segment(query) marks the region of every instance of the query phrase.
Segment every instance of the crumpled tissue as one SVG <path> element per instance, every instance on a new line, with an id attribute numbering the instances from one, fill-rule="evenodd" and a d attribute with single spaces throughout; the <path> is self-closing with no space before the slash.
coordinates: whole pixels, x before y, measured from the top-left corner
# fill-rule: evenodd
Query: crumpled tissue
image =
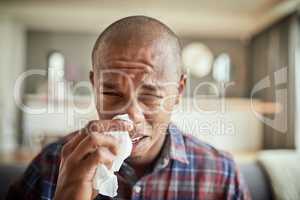
<path id="1" fill-rule="evenodd" d="M 113 131 L 115 132 L 110 132 L 104 133 L 111 135 L 116 138 L 120 141 L 118 154 L 113 162 L 111 169 L 109 169 L 104 165 L 102 164 L 97 167 L 95 175 L 93 181 L 93 188 L 101 194 L 107 196 L 111 197 L 115 197 L 117 195 L 118 185 L 117 177 L 114 173 L 114 172 L 119 171 L 125 159 L 130 156 L 132 149 L 132 142 L 130 138 L 129 133 L 125 131 Z M 112 119 L 116 119 L 128 121 L 132 123 L 132 122 L 127 114 L 122 114 L 124 115 L 117 115 Z"/>

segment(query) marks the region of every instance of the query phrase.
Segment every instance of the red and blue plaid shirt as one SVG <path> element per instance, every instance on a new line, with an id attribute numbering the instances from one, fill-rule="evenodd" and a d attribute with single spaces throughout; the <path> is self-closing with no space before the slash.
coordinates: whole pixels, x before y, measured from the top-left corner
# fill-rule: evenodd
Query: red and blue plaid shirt
<path id="1" fill-rule="evenodd" d="M 135 175 L 131 167 L 125 161 L 118 175 L 119 187 L 121 191 L 123 185 L 126 185 L 132 188 L 131 200 L 139 200 L 143 199 L 152 200 L 189 200 L 193 199 L 208 200 L 239 200 L 250 199 L 248 191 L 242 179 L 235 163 L 230 156 L 217 150 L 211 146 L 200 141 L 194 137 L 189 135 L 183 135 L 181 131 L 175 126 L 171 124 L 168 129 L 167 134 L 166 141 L 156 161 L 152 170 L 146 175 L 139 179 Z M 49 145 L 34 159 L 27 169 L 20 181 L 9 190 L 8 199 L 17 199 L 36 200 L 41 199 L 48 200 L 53 199 L 54 195 L 59 171 L 60 153 L 65 140 L 64 139 Z M 96 199 L 110 199 L 99 194 Z M 124 199 L 120 190 L 117 199 Z"/>

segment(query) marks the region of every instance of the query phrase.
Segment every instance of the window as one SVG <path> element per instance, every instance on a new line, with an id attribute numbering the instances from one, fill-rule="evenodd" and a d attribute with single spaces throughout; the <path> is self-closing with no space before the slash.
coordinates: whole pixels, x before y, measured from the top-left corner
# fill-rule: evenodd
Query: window
<path id="1" fill-rule="evenodd" d="M 49 53 L 48 62 L 48 75 L 49 81 L 55 80 L 59 81 L 63 81 L 64 80 L 65 62 L 64 55 L 61 53 L 57 51 L 56 51 Z"/>
<path id="2" fill-rule="evenodd" d="M 187 71 L 193 75 L 194 76 L 200 78 L 205 76 L 209 74 L 211 71 L 213 59 L 213 55 L 209 48 L 203 44 L 201 43 L 191 43 L 184 48 L 182 54 L 183 63 Z"/>
<path id="3" fill-rule="evenodd" d="M 225 82 L 225 83 L 230 81 L 231 69 L 231 61 L 229 55 L 225 53 L 222 53 L 215 59 L 213 67 L 213 78 L 218 82 Z"/>
<path id="4" fill-rule="evenodd" d="M 53 51 L 55 52 L 50 53 L 48 59 L 48 94 L 49 102 L 55 102 L 55 100 L 61 100 L 66 99 L 67 91 L 68 91 L 66 87 L 65 80 L 65 62 L 64 55 L 57 51 Z"/>

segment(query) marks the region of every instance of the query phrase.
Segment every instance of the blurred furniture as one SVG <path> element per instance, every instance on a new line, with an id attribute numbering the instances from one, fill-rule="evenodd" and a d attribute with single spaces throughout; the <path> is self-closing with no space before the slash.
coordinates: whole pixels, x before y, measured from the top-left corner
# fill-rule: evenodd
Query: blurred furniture
<path id="1" fill-rule="evenodd" d="M 299 169 L 300 161 L 300 155 L 298 151 L 292 150 L 283 150 L 267 150 L 263 151 L 258 154 L 257 159 L 266 172 L 270 178 L 270 182 L 272 187 L 272 191 L 274 191 L 274 198 L 277 199 L 300 200 L 300 181 L 299 183 L 300 175 L 300 167 Z"/>
<path id="2" fill-rule="evenodd" d="M 248 187 L 251 196 L 253 200 L 273 200 L 271 188 L 268 176 L 267 175 L 262 167 L 257 161 L 249 163 L 240 165 L 240 170 L 243 177 Z"/>
<path id="3" fill-rule="evenodd" d="M 242 164 L 240 165 L 240 169 L 248 186 L 250 192 L 253 200 L 270 200 L 272 199 L 270 187 L 270 184 L 267 177 L 261 167 L 257 162 L 250 162 L 252 163 Z M 18 178 L 23 173 L 25 169 L 25 165 L 11 165 L 5 164 L 7 165 L 0 165 L 0 198 L 1 200 L 5 198 L 5 195 L 8 189 L 10 184 Z"/>
<path id="4" fill-rule="evenodd" d="M 44 144 L 56 138 L 58 138 L 79 129 L 83 127 L 91 120 L 97 119 L 97 115 L 95 107 L 93 102 L 93 98 L 89 96 L 70 96 L 68 100 L 54 100 L 48 99 L 48 97 L 44 95 L 26 95 L 25 101 L 28 111 L 23 113 L 22 123 L 23 137 L 23 144 L 28 148 L 34 151 L 39 151 Z"/>
<path id="5" fill-rule="evenodd" d="M 238 98 L 222 98 L 218 99 L 214 98 L 213 99 L 203 98 L 183 98 L 177 110 L 172 114 L 172 121 L 184 132 L 192 135 L 206 142 L 219 149 L 231 152 L 254 152 L 262 149 L 263 137 L 263 124 L 260 118 L 265 114 L 276 112 L 276 104 L 272 103 L 263 102 L 254 99 Z"/>

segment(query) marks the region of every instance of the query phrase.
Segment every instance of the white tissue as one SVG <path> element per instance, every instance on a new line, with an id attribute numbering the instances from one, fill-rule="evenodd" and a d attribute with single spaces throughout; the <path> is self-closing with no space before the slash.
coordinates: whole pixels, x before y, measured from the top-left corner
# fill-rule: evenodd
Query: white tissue
<path id="1" fill-rule="evenodd" d="M 120 141 L 118 154 L 113 162 L 111 169 L 107 169 L 107 167 L 106 166 L 101 164 L 97 167 L 95 176 L 93 180 L 93 185 L 94 189 L 98 191 L 100 194 L 111 197 L 115 197 L 117 194 L 118 184 L 117 177 L 114 173 L 114 172 L 119 171 L 123 162 L 126 158 L 130 156 L 132 149 L 132 143 L 128 132 L 124 131 L 118 131 L 114 132 L 111 132 L 105 133 L 111 135 L 118 139 Z M 132 123 L 127 114 L 123 114 L 125 115 L 118 115 L 113 118 L 114 119 L 118 119 L 128 121 Z"/>

